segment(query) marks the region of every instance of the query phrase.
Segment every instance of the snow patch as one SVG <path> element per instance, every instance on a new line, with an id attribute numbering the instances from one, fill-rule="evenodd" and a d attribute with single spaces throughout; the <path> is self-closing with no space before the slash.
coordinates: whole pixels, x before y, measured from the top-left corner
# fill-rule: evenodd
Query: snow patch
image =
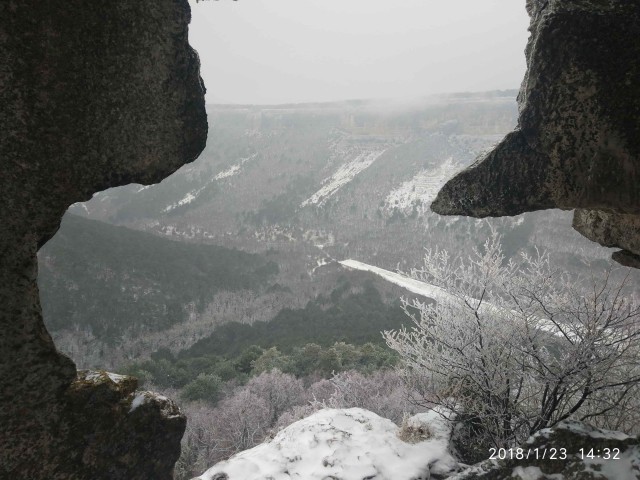
<path id="1" fill-rule="evenodd" d="M 585 472 L 593 474 L 594 478 L 601 476 L 606 479 L 614 480 L 637 480 L 640 475 L 640 447 L 634 446 L 621 453 L 617 459 L 604 460 L 603 458 L 585 459 L 584 462 L 586 467 Z"/>
<path id="2" fill-rule="evenodd" d="M 522 480 L 538 480 L 542 479 L 549 480 L 564 480 L 564 476 L 560 474 L 544 474 L 540 468 L 533 466 L 527 467 L 516 467 L 513 471 L 512 476 Z"/>
<path id="3" fill-rule="evenodd" d="M 128 413 L 132 413 L 134 411 L 142 405 L 147 403 L 149 402 L 149 398 L 143 393 L 139 393 L 134 399 L 131 404 L 131 405 L 130 409 Z"/>
<path id="4" fill-rule="evenodd" d="M 447 446 L 449 443 L 451 432 L 451 425 L 455 417 L 455 413 L 442 407 L 437 406 L 431 410 L 414 415 L 407 420 L 407 425 L 414 427 L 418 427 L 422 425 L 427 425 L 432 439 L 437 439 L 443 441 Z"/>
<path id="5" fill-rule="evenodd" d="M 109 372 L 106 372 L 106 374 L 111 380 L 112 381 L 117 384 L 121 382 L 127 378 L 126 376 Z"/>
<path id="6" fill-rule="evenodd" d="M 85 376 L 85 380 L 88 381 L 96 381 L 101 379 L 102 377 L 102 373 L 100 372 L 90 371 L 92 372 L 88 372 Z"/>
<path id="7" fill-rule="evenodd" d="M 337 262 L 346 267 L 358 270 L 371 272 L 411 292 L 434 300 L 439 303 L 456 303 L 461 300 L 444 289 L 419 280 L 414 279 L 403 274 L 390 271 L 354 260 L 349 259 Z M 547 332 L 553 335 L 562 336 L 566 335 L 570 337 L 578 335 L 575 333 L 560 331 L 558 325 L 548 319 L 540 318 L 536 326 L 541 330 Z M 519 318 L 518 312 L 510 311 L 483 300 L 479 308 L 480 312 L 511 313 L 514 318 Z M 468 297 L 464 300 L 472 304 L 481 302 L 477 299 Z"/>
<path id="8" fill-rule="evenodd" d="M 371 272 L 381 277 L 390 282 L 400 286 L 408 290 L 413 293 L 433 299 L 438 302 L 451 301 L 454 297 L 445 290 L 439 287 L 414 279 L 402 274 L 393 272 L 377 267 L 366 264 L 352 259 L 339 261 L 339 263 L 348 268 L 358 270 Z"/>
<path id="9" fill-rule="evenodd" d="M 242 159 L 236 164 L 223 171 L 218 173 L 214 178 L 215 180 L 219 180 L 233 176 L 240 172 L 242 167 L 246 162 L 251 160 L 257 156 L 257 152 L 247 157 Z"/>
<path id="10" fill-rule="evenodd" d="M 322 250 L 326 247 L 335 245 L 335 236 L 333 233 L 322 230 L 308 230 L 303 233 L 303 239 L 306 241 L 312 243 L 316 247 Z"/>
<path id="11" fill-rule="evenodd" d="M 340 166 L 336 172 L 329 178 L 324 181 L 324 186 L 305 201 L 301 203 L 301 207 L 313 204 L 320 206 L 324 205 L 330 197 L 334 195 L 337 191 L 350 182 L 360 173 L 366 169 L 382 155 L 387 150 L 365 150 L 357 154 L 355 158 Z"/>
<path id="12" fill-rule="evenodd" d="M 332 260 L 329 258 L 321 258 L 316 260 L 316 266 L 314 266 L 309 272 L 308 270 L 309 275 L 311 275 L 315 274 L 316 270 L 324 266 L 328 265 L 332 263 Z M 320 245 L 318 248 L 322 248 Z"/>
<path id="13" fill-rule="evenodd" d="M 435 168 L 430 170 L 423 170 L 416 174 L 411 180 L 403 182 L 399 187 L 389 193 L 385 200 L 385 209 L 390 210 L 396 208 L 404 212 L 410 211 L 416 203 L 421 206 L 422 214 L 437 196 L 437 194 L 444 184 L 458 171 L 459 167 L 452 157 L 448 157 L 442 164 Z"/>
<path id="14" fill-rule="evenodd" d="M 211 480 L 218 474 L 225 472 L 230 480 L 260 480 L 269 479 L 286 480 L 290 479 L 321 480 L 331 478 L 343 480 L 361 480 L 365 478 L 380 480 L 427 480 L 432 473 L 444 474 L 457 468 L 457 463 L 447 450 L 447 442 L 438 437 L 413 444 L 405 443 L 397 437 L 398 428 L 394 423 L 371 412 L 358 408 L 346 409 L 324 409 L 283 429 L 272 440 L 240 453 L 216 465 L 197 478 L 201 480 Z"/>
<path id="15" fill-rule="evenodd" d="M 211 182 L 232 176 L 238 173 L 244 163 L 256 157 L 258 153 L 254 153 L 248 157 L 241 159 L 239 163 L 222 172 L 219 173 L 215 176 L 203 186 L 186 194 L 182 199 L 177 202 L 167 206 L 163 211 L 166 213 L 176 208 L 190 203 L 197 199 L 200 194 Z"/>
<path id="16" fill-rule="evenodd" d="M 190 203 L 196 199 L 197 197 L 205 187 L 201 187 L 201 188 L 188 193 L 181 200 L 166 207 L 162 212 L 168 212 L 176 208 Z"/>
<path id="17" fill-rule="evenodd" d="M 104 371 L 87 371 L 84 376 L 84 380 L 88 381 L 97 382 L 105 380 L 105 377 L 117 384 L 125 380 L 126 380 L 127 376 L 113 373 Z"/>

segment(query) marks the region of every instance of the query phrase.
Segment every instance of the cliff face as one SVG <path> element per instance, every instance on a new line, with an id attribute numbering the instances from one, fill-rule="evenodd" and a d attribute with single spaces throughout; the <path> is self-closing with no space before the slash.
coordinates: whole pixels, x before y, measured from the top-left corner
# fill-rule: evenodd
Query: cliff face
<path id="1" fill-rule="evenodd" d="M 547 208 L 576 209 L 574 227 L 587 237 L 604 245 L 621 247 L 626 251 L 616 257 L 632 265 L 640 250 L 640 3 L 615 0 L 527 0 L 527 8 L 531 17 L 531 34 L 526 50 L 528 69 L 519 94 L 520 115 L 518 128 L 475 164 L 452 179 L 443 187 L 432 206 L 434 212 L 446 215 L 468 215 L 476 217 L 512 215 Z"/>
<path id="2" fill-rule="evenodd" d="M 60 479 L 91 478 L 170 478 L 186 420 L 171 401 L 148 393 L 140 408 L 132 409 L 134 381 L 97 374 L 77 374 L 74 362 L 57 352 L 42 322 L 37 286 L 36 250 L 54 234 L 65 210 L 71 203 L 89 199 L 95 191 L 132 182 L 147 183 L 159 181 L 187 162 L 193 161 L 205 146 L 207 127 L 198 57 L 186 41 L 190 12 L 186 0 L 141 0 L 134 2 L 52 2 L 11 0 L 0 4 L 0 155 L 2 171 L 0 175 L 0 353 L 0 426 L 0 478 Z"/>

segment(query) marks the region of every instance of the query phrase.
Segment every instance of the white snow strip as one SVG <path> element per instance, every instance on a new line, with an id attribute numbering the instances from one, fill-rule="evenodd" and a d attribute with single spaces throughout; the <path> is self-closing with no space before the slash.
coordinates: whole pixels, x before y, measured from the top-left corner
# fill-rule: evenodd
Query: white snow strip
<path id="1" fill-rule="evenodd" d="M 254 154 L 241 160 L 240 163 L 235 165 L 224 171 L 219 173 L 203 186 L 186 194 L 181 200 L 166 207 L 163 211 L 168 212 L 176 208 L 193 202 L 207 186 L 211 181 L 218 180 L 232 176 L 239 172 L 242 165 L 248 161 L 256 157 L 257 153 Z"/>
<path id="2" fill-rule="evenodd" d="M 130 409 L 128 413 L 130 413 L 134 411 L 139 407 L 144 404 L 148 402 L 149 400 L 145 394 L 143 393 L 139 393 L 134 399 L 131 404 L 131 405 Z"/>
<path id="3" fill-rule="evenodd" d="M 126 376 L 109 372 L 99 371 L 90 371 L 84 376 L 85 380 L 90 381 L 96 381 L 103 380 L 105 376 L 115 383 L 119 383 L 126 379 Z"/>
<path id="4" fill-rule="evenodd" d="M 451 301 L 454 297 L 445 290 L 441 288 L 406 276 L 399 273 L 395 273 L 387 270 L 360 262 L 356 260 L 349 259 L 338 262 L 344 266 L 352 269 L 371 272 L 379 276 L 416 294 L 430 298 L 440 302 L 445 301 Z"/>
<path id="5" fill-rule="evenodd" d="M 385 201 L 385 208 L 390 209 L 397 208 L 403 211 L 411 210 L 416 203 L 421 202 L 424 208 L 428 207 L 435 198 L 437 194 L 444 184 L 458 171 L 459 167 L 454 161 L 453 157 L 449 157 L 439 166 L 431 170 L 423 170 L 416 174 L 411 180 L 403 182 L 399 187 L 389 193 Z"/>
<path id="6" fill-rule="evenodd" d="M 109 372 L 106 372 L 107 376 L 115 383 L 119 383 L 125 379 L 127 377 L 126 376 Z"/>
<path id="7" fill-rule="evenodd" d="M 247 161 L 251 160 L 257 156 L 257 152 L 248 157 L 241 159 L 240 162 L 217 174 L 214 178 L 215 180 L 219 180 L 233 176 L 240 172 L 241 168 Z"/>
<path id="8" fill-rule="evenodd" d="M 216 465 L 197 478 L 201 480 L 211 480 L 218 474 L 225 472 L 230 480 L 288 480 L 292 479 L 309 480 L 320 480 L 332 478 L 343 480 L 361 480 L 365 478 L 380 480 L 404 480 L 429 478 L 431 473 L 447 473 L 456 468 L 457 463 L 447 450 L 447 441 L 442 438 L 432 438 L 413 444 L 402 441 L 398 436 L 398 428 L 394 423 L 371 412 L 358 408 L 346 409 L 323 409 L 308 417 L 292 424 L 278 433 L 272 440 L 240 453 Z"/>
<path id="9" fill-rule="evenodd" d="M 200 193 L 205 187 L 201 187 L 201 188 L 188 193 L 181 200 L 166 207 L 163 211 L 168 212 L 180 206 L 188 204 L 195 200 Z"/>
<path id="10" fill-rule="evenodd" d="M 366 151 L 359 154 L 352 160 L 340 166 L 336 172 L 328 179 L 324 181 L 324 186 L 305 201 L 301 203 L 301 207 L 312 204 L 316 204 L 321 206 L 342 187 L 350 182 L 360 173 L 366 169 L 387 150 L 377 150 L 375 151 Z"/>
<path id="11" fill-rule="evenodd" d="M 92 372 L 87 373 L 85 377 L 85 380 L 88 381 L 93 381 L 100 380 L 102 377 L 102 373 L 100 372 L 90 371 Z"/>
<path id="12" fill-rule="evenodd" d="M 188 204 L 194 201 L 206 186 L 206 185 L 198 189 L 193 191 L 186 194 L 181 200 L 166 207 L 163 211 L 168 212 L 180 206 Z"/>
<path id="13" fill-rule="evenodd" d="M 413 293 L 432 299 L 439 303 L 452 302 L 460 302 L 458 298 L 440 287 L 420 281 L 399 273 L 395 273 L 384 269 L 366 264 L 352 259 L 340 261 L 338 262 L 344 266 L 352 269 L 371 272 L 385 279 L 390 282 L 402 287 Z M 540 319 L 536 327 L 543 331 L 559 336 L 563 336 L 563 334 L 553 322 L 547 319 Z M 505 313 L 504 309 L 487 302 L 483 301 L 479 309 L 480 312 L 500 312 Z M 471 303 L 479 301 L 477 299 L 466 298 L 466 301 Z M 514 318 L 518 318 L 518 313 L 513 310 Z M 569 333 L 569 336 L 577 335 Z"/>

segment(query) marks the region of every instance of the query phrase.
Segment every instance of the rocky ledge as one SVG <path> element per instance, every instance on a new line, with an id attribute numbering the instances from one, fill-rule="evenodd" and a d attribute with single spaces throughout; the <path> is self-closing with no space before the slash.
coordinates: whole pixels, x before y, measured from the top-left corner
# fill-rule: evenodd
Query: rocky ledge
<path id="1" fill-rule="evenodd" d="M 448 479 L 451 480 L 500 480 L 505 478 L 520 480 L 571 480 L 575 479 L 608 480 L 635 479 L 640 478 L 640 438 L 618 432 L 598 429 L 577 421 L 565 421 L 552 428 L 543 429 L 531 437 L 519 450 L 515 449 L 497 453 L 503 459 L 488 459 Z M 512 458 L 520 454 L 526 458 Z"/>
<path id="2" fill-rule="evenodd" d="M 469 168 L 457 175 L 444 186 L 431 206 L 434 212 L 446 215 L 467 215 L 477 217 L 512 215 L 547 208 L 576 209 L 574 228 L 587 237 L 604 245 L 622 248 L 624 252 L 615 256 L 630 265 L 637 265 L 640 248 L 640 3 L 615 0 L 527 0 L 527 7 L 531 17 L 530 38 L 526 49 L 527 71 L 518 97 L 520 112 L 518 127 L 491 151 Z"/>
<path id="3" fill-rule="evenodd" d="M 77 378 L 69 387 L 64 396 L 65 401 L 64 414 L 74 428 L 74 434 L 68 445 L 68 450 L 75 453 L 76 459 L 96 470 L 108 473 L 111 478 L 173 478 L 166 473 L 173 471 L 173 467 L 180 454 L 180 443 L 175 441 L 183 436 L 187 420 L 174 402 L 166 397 L 152 392 L 144 391 L 136 392 L 137 382 L 135 378 L 102 371 L 85 371 L 78 371 Z M 159 451 L 163 452 L 162 456 L 157 455 Z"/>

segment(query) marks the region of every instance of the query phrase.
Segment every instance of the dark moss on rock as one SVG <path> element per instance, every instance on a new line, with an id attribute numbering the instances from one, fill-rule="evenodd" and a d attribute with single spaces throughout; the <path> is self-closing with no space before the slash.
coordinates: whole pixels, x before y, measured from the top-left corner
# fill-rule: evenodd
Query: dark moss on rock
<path id="1" fill-rule="evenodd" d="M 186 39 L 190 10 L 186 0 L 144 0 L 133 2 L 52 2 L 11 0 L 0 3 L 0 198 L 0 344 L 2 388 L 0 392 L 0 478 L 59 479 L 170 478 L 185 419 L 166 401 L 151 403 L 149 414 L 134 421 L 124 414 L 131 383 L 124 389 L 95 381 L 77 380 L 74 362 L 57 352 L 42 322 L 36 279 L 37 273 L 36 250 L 55 234 L 65 210 L 73 203 L 89 199 L 95 191 L 132 182 L 155 183 L 198 156 L 206 142 L 207 124 L 198 58 Z M 151 451 L 141 442 L 127 443 L 126 437 L 144 439 L 143 429 L 151 430 L 165 443 L 153 443 L 157 450 Z M 115 460 L 124 444 L 128 461 Z"/>

